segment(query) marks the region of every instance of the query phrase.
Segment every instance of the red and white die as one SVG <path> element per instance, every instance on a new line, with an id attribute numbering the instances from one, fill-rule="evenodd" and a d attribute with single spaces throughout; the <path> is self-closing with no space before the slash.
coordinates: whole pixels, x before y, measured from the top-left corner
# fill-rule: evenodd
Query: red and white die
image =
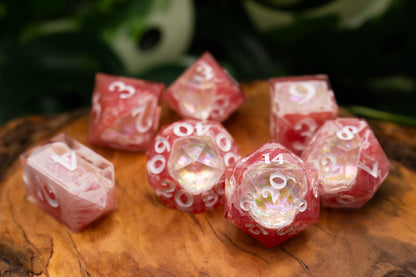
<path id="1" fill-rule="evenodd" d="M 280 143 L 297 154 L 302 153 L 308 140 L 312 137 L 322 124 L 326 121 L 337 117 L 338 109 L 333 92 L 330 87 L 327 75 L 313 75 L 311 76 L 305 76 L 274 78 L 269 80 L 270 88 L 270 132 L 272 137 Z"/>
<path id="2" fill-rule="evenodd" d="M 161 109 L 160 104 L 164 89 L 164 84 L 129 78 L 98 73 L 95 80 L 95 86 L 92 101 L 92 111 L 90 119 L 88 134 L 88 138 L 91 143 L 98 145 L 125 150 L 135 151 L 146 150 L 153 139 L 159 123 Z"/>
<path id="3" fill-rule="evenodd" d="M 319 220 L 319 197 L 316 184 L 316 171 L 310 167 L 297 156 L 280 144 L 272 142 L 264 145 L 249 155 L 238 161 L 232 171 L 228 171 L 226 177 L 226 190 L 225 217 L 241 229 L 271 249 Z"/>
<path id="4" fill-rule="evenodd" d="M 182 117 L 199 119 L 204 120 L 213 120 L 221 122 L 225 120 L 228 116 L 238 108 L 246 98 L 239 85 L 216 61 L 210 53 L 206 52 L 181 75 L 166 91 L 165 98 L 171 107 Z"/>
<path id="5" fill-rule="evenodd" d="M 193 119 L 185 119 L 173 123 L 161 129 L 146 153 L 148 182 L 166 206 L 183 211 L 198 213 L 210 210 L 224 203 L 224 174 L 229 167 L 233 166 L 240 157 L 238 147 L 233 138 L 220 123 L 212 121 L 201 121 Z"/>
<path id="6" fill-rule="evenodd" d="M 354 118 L 340 118 L 335 120 L 331 120 L 325 123 L 312 139 L 302 155 L 303 160 L 318 170 L 319 189 L 322 205 L 330 207 L 335 207 L 358 208 L 365 204 L 375 193 L 388 174 L 390 167 L 390 163 L 379 143 L 365 120 Z"/>

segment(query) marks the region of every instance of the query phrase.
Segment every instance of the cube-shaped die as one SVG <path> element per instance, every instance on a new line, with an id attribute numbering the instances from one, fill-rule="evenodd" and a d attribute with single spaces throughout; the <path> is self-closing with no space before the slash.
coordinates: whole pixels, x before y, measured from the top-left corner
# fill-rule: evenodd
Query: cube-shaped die
<path id="1" fill-rule="evenodd" d="M 248 156 L 237 162 L 233 170 L 226 173 L 226 190 L 225 217 L 244 231 L 268 247 L 274 247 L 311 225 L 319 220 L 319 197 L 316 184 L 316 171 L 310 167 L 297 156 L 279 143 L 267 143 Z"/>
<path id="2" fill-rule="evenodd" d="M 224 203 L 224 179 L 225 171 L 230 167 L 240 158 L 239 149 L 233 138 L 218 121 L 203 121 L 192 119 L 184 119 L 165 126 L 160 130 L 151 146 L 146 153 L 148 182 L 166 206 L 183 211 L 197 213 L 208 211 Z"/>
<path id="3" fill-rule="evenodd" d="M 297 154 L 301 154 L 304 149 L 307 142 L 325 121 L 337 118 L 338 108 L 334 96 L 329 84 L 327 75 L 313 75 L 311 76 L 305 76 L 274 78 L 269 80 L 270 88 L 270 131 L 271 137 Z"/>
<path id="4" fill-rule="evenodd" d="M 62 134 L 57 136 L 47 143 L 21 155 L 21 161 L 23 168 L 23 178 L 25 185 L 27 199 L 36 205 L 75 232 L 80 230 L 98 218 L 117 208 L 117 202 L 114 181 L 114 167 L 111 163 L 85 146 L 66 135 Z"/>
<path id="5" fill-rule="evenodd" d="M 324 206 L 335 207 L 358 208 L 365 204 L 374 194 L 388 174 L 390 167 L 390 163 L 379 143 L 365 120 L 353 118 L 338 118 L 340 119 L 327 121 L 316 134 L 310 142 L 302 155 L 303 160 L 318 170 L 319 188 L 322 203 Z"/>
<path id="6" fill-rule="evenodd" d="M 92 114 L 91 112 L 88 134 L 88 138 L 91 143 L 103 146 L 125 150 L 136 151 L 145 151 L 153 139 L 158 126 L 161 109 L 160 104 L 164 89 L 164 84 L 151 82 L 142 80 L 98 73 L 95 80 L 95 86 L 92 101 Z"/>
<path id="7" fill-rule="evenodd" d="M 233 112 L 240 106 L 245 99 L 245 95 L 239 87 L 239 85 L 216 61 L 210 53 L 206 52 L 177 79 L 166 91 L 165 98 L 169 104 L 179 115 L 183 117 L 199 119 L 203 120 L 207 119 L 222 122 Z"/>

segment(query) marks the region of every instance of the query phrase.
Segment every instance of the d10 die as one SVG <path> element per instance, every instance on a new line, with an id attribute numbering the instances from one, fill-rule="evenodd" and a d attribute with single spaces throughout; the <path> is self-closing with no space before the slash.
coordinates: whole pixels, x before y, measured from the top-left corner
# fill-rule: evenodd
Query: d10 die
<path id="1" fill-rule="evenodd" d="M 326 120 L 337 118 L 338 108 L 333 93 L 329 86 L 328 76 L 324 75 L 315 75 L 313 76 L 304 76 L 294 77 L 274 78 L 269 80 L 270 86 L 270 132 L 273 138 L 297 154 L 300 154 L 304 149 L 307 142 Z"/>
<path id="2" fill-rule="evenodd" d="M 322 204 L 329 207 L 337 207 L 358 208 L 365 204 L 374 194 L 387 175 L 390 169 L 390 163 L 370 128 L 365 120 L 350 118 L 342 118 L 326 122 L 316 134 L 302 155 L 302 159 L 318 170 L 319 188 Z"/>
<path id="3" fill-rule="evenodd" d="M 238 108 L 245 99 L 245 94 L 241 91 L 237 82 L 232 77 L 228 75 L 207 51 L 169 87 L 166 92 L 165 97 L 170 106 L 180 115 L 184 117 L 199 119 L 203 120 L 208 119 L 222 122 L 235 110 Z"/>
<path id="4" fill-rule="evenodd" d="M 22 155 L 21 160 L 23 168 L 23 178 L 25 185 L 27 199 L 55 218 L 73 231 L 77 232 L 96 219 L 108 213 L 116 208 L 117 202 L 114 184 L 114 169 L 112 164 L 88 148 L 64 134 L 60 134 L 46 144 Z"/>
<path id="5" fill-rule="evenodd" d="M 98 73 L 96 77 L 92 103 L 92 110 L 88 133 L 88 138 L 91 143 L 114 148 L 133 151 L 146 150 L 153 139 L 159 123 L 161 98 L 164 90 L 164 85 L 159 83 L 154 83 L 136 79 L 108 75 Z"/>
<path id="6" fill-rule="evenodd" d="M 226 174 L 226 194 L 225 217 L 244 231 L 271 249 L 319 220 L 319 201 L 316 183 L 316 171 L 310 167 L 294 154 L 278 143 L 267 143 L 248 156 L 238 161 L 233 170 Z"/>
<path id="7" fill-rule="evenodd" d="M 183 211 L 198 213 L 206 211 L 224 203 L 224 172 L 240 158 L 238 147 L 231 136 L 220 123 L 212 121 L 202 121 L 191 119 L 186 119 L 171 124 L 161 129 L 146 154 L 148 181 L 150 185 L 166 206 Z"/>

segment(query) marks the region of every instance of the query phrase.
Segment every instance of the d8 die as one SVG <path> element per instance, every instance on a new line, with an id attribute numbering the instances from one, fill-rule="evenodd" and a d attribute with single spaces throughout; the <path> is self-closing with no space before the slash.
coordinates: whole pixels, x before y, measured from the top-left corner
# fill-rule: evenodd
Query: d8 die
<path id="1" fill-rule="evenodd" d="M 338 108 L 333 93 L 329 86 L 328 76 L 324 75 L 316 75 L 314 76 L 305 76 L 277 78 L 270 79 L 270 132 L 273 138 L 297 154 L 300 154 L 304 149 L 307 142 L 326 120 L 337 118 Z"/>
<path id="2" fill-rule="evenodd" d="M 319 188 L 322 204 L 329 207 L 337 207 L 358 208 L 365 204 L 374 194 L 387 175 L 390 169 L 390 163 L 373 133 L 365 120 L 350 118 L 342 118 L 326 122 L 316 134 L 306 149 L 302 156 L 303 160 L 313 166 L 318 170 Z"/>
<path id="3" fill-rule="evenodd" d="M 221 124 L 213 121 L 202 121 L 191 119 L 186 119 L 171 124 L 161 129 L 146 154 L 148 181 L 150 185 L 166 206 L 183 211 L 198 213 L 210 210 L 224 202 L 224 172 L 240 158 L 238 147 L 229 133 L 223 128 Z"/>
<path id="4" fill-rule="evenodd" d="M 117 202 L 114 184 L 114 169 L 112 164 L 80 143 L 62 133 L 44 145 L 22 155 L 21 160 L 23 168 L 23 178 L 25 185 L 27 199 L 55 218 L 73 231 L 77 232 L 96 219 L 108 213 L 116 208 Z"/>
<path id="5" fill-rule="evenodd" d="M 156 83 L 141 80 L 103 74 L 97 74 L 95 84 L 92 103 L 92 110 L 88 133 L 88 138 L 91 143 L 114 148 L 133 151 L 146 150 L 153 139 L 159 123 L 161 98 L 164 90 L 164 84 Z"/>
<path id="6" fill-rule="evenodd" d="M 186 117 L 204 120 L 206 119 L 218 121 L 224 121 L 232 112 L 238 108 L 245 99 L 245 94 L 241 91 L 237 82 L 232 77 L 228 75 L 207 51 L 169 87 L 166 92 L 165 97 L 170 106 L 182 117 Z"/>
<path id="7" fill-rule="evenodd" d="M 267 143 L 248 156 L 238 161 L 233 170 L 228 172 L 226 179 L 226 194 L 225 217 L 244 231 L 271 249 L 319 220 L 319 201 L 316 183 L 316 170 L 312 169 L 293 153 L 278 143 Z"/>

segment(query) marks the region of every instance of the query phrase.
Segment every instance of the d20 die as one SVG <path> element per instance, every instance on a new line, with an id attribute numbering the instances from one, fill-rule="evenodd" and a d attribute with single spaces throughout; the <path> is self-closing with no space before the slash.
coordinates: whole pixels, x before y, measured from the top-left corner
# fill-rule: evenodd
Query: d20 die
<path id="1" fill-rule="evenodd" d="M 310 142 L 302 156 L 303 160 L 318 170 L 319 188 L 322 204 L 329 207 L 337 207 L 358 208 L 365 204 L 374 194 L 388 174 L 390 167 L 390 163 L 379 143 L 365 120 L 353 118 L 340 118 L 335 120 L 331 120 L 325 123 Z"/>
<path id="2" fill-rule="evenodd" d="M 325 75 L 314 75 L 312 76 L 302 76 L 294 77 L 274 78 L 269 80 L 270 88 L 270 132 L 273 138 L 297 154 L 300 154 L 305 148 L 307 142 L 325 121 L 337 118 L 338 108 L 335 100 L 334 95 L 329 85 L 328 77 Z"/>
<path id="3" fill-rule="evenodd" d="M 226 191 L 225 217 L 241 229 L 271 249 L 319 220 L 319 201 L 316 183 L 316 170 L 312 169 L 297 156 L 280 144 L 276 143 L 267 143 L 248 156 L 238 161 L 233 170 L 226 173 Z"/>
<path id="4" fill-rule="evenodd" d="M 114 169 L 112 164 L 85 146 L 66 135 L 62 134 L 57 136 L 47 143 L 21 155 L 21 161 L 23 168 L 23 178 L 25 185 L 27 199 L 36 205 L 75 232 L 80 230 L 98 218 L 108 213 L 116 208 L 117 202 L 114 184 Z"/>
<path id="5" fill-rule="evenodd" d="M 88 137 L 89 141 L 94 144 L 125 150 L 135 151 L 146 150 L 153 139 L 158 126 L 161 109 L 160 104 L 164 88 L 163 84 L 151 82 L 135 79 L 108 75 L 99 73 L 96 76 L 95 86 L 92 101 L 92 111 L 89 124 Z"/>
<path id="6" fill-rule="evenodd" d="M 165 97 L 170 106 L 180 115 L 184 117 L 206 120 L 207 119 L 222 122 L 234 111 L 238 108 L 245 99 L 245 94 L 240 90 L 239 85 L 216 61 L 210 53 L 206 52 L 181 75 L 166 91 Z"/>
<path id="7" fill-rule="evenodd" d="M 191 119 L 185 119 L 166 126 L 161 129 L 146 154 L 148 182 L 166 206 L 183 211 L 198 213 L 206 211 L 224 203 L 224 174 L 227 168 L 233 165 L 240 158 L 238 146 L 230 135 L 220 123 L 212 121 L 202 121 Z"/>

